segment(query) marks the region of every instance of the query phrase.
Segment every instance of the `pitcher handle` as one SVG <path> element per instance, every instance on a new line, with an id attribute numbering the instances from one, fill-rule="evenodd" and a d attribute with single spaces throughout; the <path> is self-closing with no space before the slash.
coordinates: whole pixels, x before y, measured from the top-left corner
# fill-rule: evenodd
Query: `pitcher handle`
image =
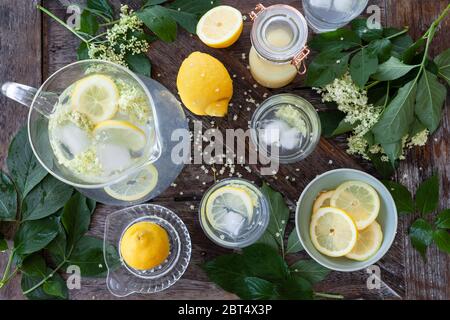
<path id="1" fill-rule="evenodd" d="M 7 82 L 2 85 L 1 90 L 2 94 L 7 97 L 21 104 L 30 108 L 34 102 L 33 108 L 40 112 L 40 113 L 46 117 L 49 117 L 53 112 L 55 106 L 58 101 L 58 95 L 54 93 L 46 92 L 41 92 L 39 96 L 40 97 L 36 97 L 38 90 L 35 88 L 20 84 L 12 82 Z"/>

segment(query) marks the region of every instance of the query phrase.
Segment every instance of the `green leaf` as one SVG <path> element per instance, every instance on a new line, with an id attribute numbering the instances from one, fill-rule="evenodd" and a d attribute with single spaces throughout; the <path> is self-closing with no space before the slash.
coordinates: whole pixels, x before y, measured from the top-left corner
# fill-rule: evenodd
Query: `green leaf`
<path id="1" fill-rule="evenodd" d="M 55 273 L 52 277 L 43 284 L 43 289 L 46 294 L 59 298 L 64 299 L 68 299 L 68 289 L 66 283 L 61 276 L 57 273 Z"/>
<path id="2" fill-rule="evenodd" d="M 370 42 L 374 40 L 380 39 L 383 35 L 383 30 L 381 29 L 372 28 L 368 28 L 367 23 L 367 19 L 361 18 L 352 21 L 351 24 L 352 30 L 362 39 L 367 42 Z"/>
<path id="3" fill-rule="evenodd" d="M 434 133 L 438 128 L 442 118 L 442 111 L 447 94 L 447 88 L 439 82 L 437 76 L 425 70 L 422 75 L 419 81 L 415 109 L 415 114 L 424 125 L 429 129 L 430 133 Z"/>
<path id="4" fill-rule="evenodd" d="M 450 48 L 445 51 L 435 58 L 434 62 L 439 68 L 439 76 L 443 79 L 447 81 L 448 85 L 450 85 Z"/>
<path id="5" fill-rule="evenodd" d="M 375 136 L 376 143 L 385 144 L 395 143 L 402 140 L 403 137 L 408 134 L 410 125 L 414 122 L 414 107 L 417 85 L 416 81 L 411 81 L 402 87 L 394 99 L 389 104 L 372 130 Z"/>
<path id="6" fill-rule="evenodd" d="M 345 50 L 361 46 L 361 41 L 357 34 L 353 31 L 346 29 L 337 29 L 339 30 L 318 34 L 309 42 L 309 46 L 313 49 L 321 52 L 330 51 L 336 51 Z"/>
<path id="7" fill-rule="evenodd" d="M 383 183 L 391 194 L 395 202 L 397 210 L 399 214 L 414 213 L 414 202 L 410 191 L 406 187 L 399 183 L 392 181 L 388 180 L 384 180 Z"/>
<path id="8" fill-rule="evenodd" d="M 13 221 L 16 219 L 17 209 L 17 203 L 18 197 L 16 189 L 14 184 L 7 174 L 0 170 L 0 221 Z"/>
<path id="9" fill-rule="evenodd" d="M 309 281 L 313 285 L 319 282 L 324 280 L 329 274 L 330 270 L 324 267 L 313 260 L 300 260 L 292 265 L 290 268 L 291 272 L 294 276 L 298 276 L 303 278 Z"/>
<path id="10" fill-rule="evenodd" d="M 30 289 L 41 282 L 51 271 L 46 265 L 45 261 L 40 254 L 34 254 L 27 257 L 20 268 L 22 272 L 21 285 L 22 291 L 24 292 Z M 57 298 L 45 292 L 42 285 L 37 288 L 26 295 L 27 298 L 31 300 L 49 300 Z"/>
<path id="11" fill-rule="evenodd" d="M 58 227 L 58 232 L 56 237 L 47 245 L 45 249 L 49 252 L 52 259 L 55 264 L 60 264 L 66 258 L 67 244 L 67 240 L 66 233 L 62 225 L 59 222 Z"/>
<path id="12" fill-rule="evenodd" d="M 9 147 L 7 162 L 8 169 L 11 176 L 21 194 L 23 199 L 47 174 L 47 171 L 41 166 L 36 158 L 35 158 L 28 139 L 28 131 L 26 125 L 17 133 Z"/>
<path id="13" fill-rule="evenodd" d="M 22 221 L 37 220 L 51 215 L 63 207 L 70 198 L 73 191 L 73 188 L 48 175 L 44 180 L 31 191 L 23 201 L 22 214 Z"/>
<path id="14" fill-rule="evenodd" d="M 335 136 L 335 132 L 342 122 L 345 117 L 345 113 L 342 112 L 338 110 L 331 110 L 333 111 L 319 112 L 320 121 L 321 119 L 322 134 L 324 137 L 329 138 Z"/>
<path id="15" fill-rule="evenodd" d="M 208 276 L 209 280 L 215 283 L 225 290 L 229 292 L 234 292 L 235 285 L 243 278 L 247 277 L 246 271 L 246 267 L 243 256 L 239 254 L 229 254 L 220 256 L 215 259 L 205 263 L 202 267 Z"/>
<path id="16" fill-rule="evenodd" d="M 443 211 L 439 214 L 435 223 L 435 226 L 438 228 L 446 229 L 450 229 L 450 209 L 448 209 Z"/>
<path id="17" fill-rule="evenodd" d="M 166 14 L 166 9 L 160 6 L 156 5 L 154 6 L 146 7 L 136 13 L 140 20 L 142 20 L 145 25 L 162 40 L 166 42 L 172 42 L 176 39 L 177 31 L 177 24 L 175 20 L 170 16 Z"/>
<path id="18" fill-rule="evenodd" d="M 108 18 L 112 20 L 114 17 L 114 12 L 112 7 L 108 0 L 87 0 L 87 7 L 102 14 Z"/>
<path id="19" fill-rule="evenodd" d="M 283 247 L 284 236 L 286 225 L 289 219 L 289 209 L 286 204 L 281 194 L 275 191 L 266 184 L 263 184 L 261 190 L 266 197 L 269 203 L 270 209 L 270 219 L 268 227 L 265 233 L 270 235 L 276 240 L 279 249 Z"/>
<path id="20" fill-rule="evenodd" d="M 125 60 L 131 70 L 135 72 L 143 75 L 149 77 L 151 77 L 151 64 L 149 59 L 147 55 L 143 53 L 137 54 L 132 54 L 130 53 L 125 56 Z"/>
<path id="21" fill-rule="evenodd" d="M 279 293 L 281 299 L 292 300 L 313 300 L 313 292 L 312 287 L 309 281 L 300 277 L 295 276 L 291 276 L 290 278 L 284 281 L 277 286 L 277 290 Z"/>
<path id="22" fill-rule="evenodd" d="M 363 49 L 354 55 L 350 63 L 350 73 L 354 82 L 361 88 L 364 87 L 371 75 L 377 71 L 378 65 L 378 60 L 377 56 L 366 49 Z"/>
<path id="23" fill-rule="evenodd" d="M 396 169 L 392 166 L 390 162 L 386 162 L 381 160 L 381 154 L 369 154 L 369 157 L 376 170 L 383 178 L 387 179 L 391 177 L 394 173 Z"/>
<path id="24" fill-rule="evenodd" d="M 266 300 L 273 299 L 277 294 L 275 285 L 270 282 L 260 278 L 254 277 L 244 277 L 237 282 L 232 292 L 238 295 L 241 299 L 248 300 Z"/>
<path id="25" fill-rule="evenodd" d="M 81 271 L 81 275 L 85 277 L 99 277 L 104 275 L 107 270 L 106 265 L 104 258 L 103 251 L 103 241 L 99 239 L 89 236 L 84 236 L 77 242 L 71 254 L 68 258 L 67 266 L 71 265 L 75 265 L 79 267 Z M 112 254 L 111 250 L 108 254 Z"/>
<path id="26" fill-rule="evenodd" d="M 81 42 L 77 50 L 77 59 L 78 61 L 90 59 L 88 52 L 88 47 L 86 43 L 85 42 Z"/>
<path id="27" fill-rule="evenodd" d="M 279 255 L 277 251 L 270 247 L 264 244 L 254 244 L 254 245 L 244 248 L 243 251 L 244 262 L 249 273 L 253 276 L 273 281 L 285 279 L 289 274 L 289 270 L 287 265 L 283 258 Z"/>
<path id="28" fill-rule="evenodd" d="M 439 202 L 439 178 L 437 174 L 434 174 L 433 176 L 423 182 L 419 187 L 416 193 L 416 206 L 420 213 L 424 215 L 428 214 L 437 210 Z"/>
<path id="29" fill-rule="evenodd" d="M 220 0 L 176 0 L 172 2 L 166 7 L 179 11 L 190 13 L 196 15 L 198 19 L 206 13 L 206 12 L 220 4 Z"/>
<path id="30" fill-rule="evenodd" d="M 418 67 L 418 65 L 409 65 L 405 64 L 395 57 L 391 57 L 389 60 L 379 65 L 377 70 L 375 74 L 373 74 L 373 78 L 379 81 L 386 81 L 395 80 L 400 78 L 404 76 L 412 70 Z"/>
<path id="31" fill-rule="evenodd" d="M 174 19 L 179 25 L 187 31 L 192 34 L 196 34 L 197 25 L 199 20 L 195 14 L 171 9 L 165 9 L 168 15 Z"/>
<path id="32" fill-rule="evenodd" d="M 393 38 L 390 39 L 390 40 L 393 46 L 392 49 L 393 53 L 397 58 L 401 58 L 403 54 L 414 42 L 410 35 L 406 33 Z M 384 35 L 385 37 L 389 37 L 394 35 L 397 34 L 402 31 L 402 30 L 394 28 L 385 28 L 384 31 Z"/>
<path id="33" fill-rule="evenodd" d="M 88 231 L 91 218 L 91 211 L 87 205 L 87 199 L 78 192 L 65 204 L 61 217 L 61 221 L 64 227 L 67 234 L 67 248 L 70 250 L 83 235 Z"/>
<path id="34" fill-rule="evenodd" d="M 166 2 L 168 0 L 143 0 L 143 6 L 148 6 L 161 4 Z"/>
<path id="35" fill-rule="evenodd" d="M 287 254 L 297 253 L 303 250 L 304 250 L 297 233 L 296 229 L 294 229 L 291 233 L 288 239 L 288 243 L 286 251 Z"/>
<path id="36" fill-rule="evenodd" d="M 48 245 L 58 234 L 59 223 L 57 218 L 53 217 L 49 217 L 44 219 L 32 221 L 27 221 L 21 224 L 15 236 L 14 243 L 15 252 L 20 255 L 25 255 L 33 253 L 38 251 L 42 249 Z"/>
<path id="37" fill-rule="evenodd" d="M 257 243 L 265 244 L 265 245 L 269 246 L 273 249 L 278 251 L 279 250 L 280 250 L 278 239 L 276 239 L 276 237 L 271 234 L 267 232 L 266 232 L 258 239 Z"/>
<path id="38" fill-rule="evenodd" d="M 6 240 L 3 235 L 3 234 L 0 233 L 0 252 L 3 252 L 9 249 L 8 244 Z"/>
<path id="39" fill-rule="evenodd" d="M 428 246 L 432 244 L 433 238 L 433 231 L 431 225 L 426 221 L 422 219 L 419 219 L 414 222 L 410 228 L 409 233 L 413 247 L 421 254 L 424 260 L 426 260 L 426 251 Z"/>
<path id="40" fill-rule="evenodd" d="M 314 87 L 322 87 L 334 81 L 335 79 L 340 78 L 344 75 L 347 70 L 348 66 L 349 54 L 343 52 L 335 51 L 331 51 L 327 50 L 317 55 L 315 59 L 311 62 L 309 66 L 306 81 L 306 85 Z"/>
<path id="41" fill-rule="evenodd" d="M 372 42 L 368 45 L 367 50 L 378 57 L 380 63 L 387 61 L 391 56 L 393 46 L 391 41 L 387 39 L 380 39 Z"/>
<path id="42" fill-rule="evenodd" d="M 405 50 L 400 60 L 407 64 L 411 63 L 414 59 L 418 51 L 424 46 L 426 42 L 424 38 L 420 38 L 417 42 L 413 43 L 410 47 Z"/>
<path id="43" fill-rule="evenodd" d="M 450 235 L 447 230 L 443 230 L 441 229 L 433 232 L 433 239 L 439 249 L 444 252 L 449 253 L 450 253 Z"/>
<path id="44" fill-rule="evenodd" d="M 395 168 L 396 162 L 400 157 L 402 155 L 403 149 L 403 145 L 401 141 L 400 141 L 393 143 L 381 144 L 385 154 L 387 155 L 392 166 L 393 168 L 394 166 Z"/>
<path id="45" fill-rule="evenodd" d="M 77 30 L 80 32 L 93 36 L 96 34 L 99 28 L 99 24 L 97 20 L 97 17 L 88 11 L 84 10 L 81 15 L 80 20 L 80 28 Z"/>

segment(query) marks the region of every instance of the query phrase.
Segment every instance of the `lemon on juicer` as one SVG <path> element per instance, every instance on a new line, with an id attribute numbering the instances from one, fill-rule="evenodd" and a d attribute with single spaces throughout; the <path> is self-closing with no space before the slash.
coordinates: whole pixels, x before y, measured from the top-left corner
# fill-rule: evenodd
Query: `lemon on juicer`
<path id="1" fill-rule="evenodd" d="M 169 237 L 166 231 L 160 225 L 147 221 L 135 223 L 126 230 L 120 242 L 120 252 L 123 259 L 127 265 L 134 269 L 143 271 L 152 269 L 162 264 L 166 260 L 169 255 L 170 245 Z"/>
<path id="2" fill-rule="evenodd" d="M 177 79 L 177 86 L 179 94 L 185 106 L 192 112 L 197 115 L 203 116 L 224 117 L 228 112 L 229 103 L 233 95 L 233 82 L 225 66 L 217 59 L 207 54 L 199 52 L 194 52 L 183 62 L 180 68 Z"/>

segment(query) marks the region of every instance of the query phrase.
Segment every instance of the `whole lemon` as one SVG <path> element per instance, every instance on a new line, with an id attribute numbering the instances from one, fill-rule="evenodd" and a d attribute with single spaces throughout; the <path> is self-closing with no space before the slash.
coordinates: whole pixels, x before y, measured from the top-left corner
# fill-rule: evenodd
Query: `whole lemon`
<path id="1" fill-rule="evenodd" d="M 197 115 L 203 116 L 205 115 L 217 117 L 224 117 L 228 111 L 228 106 L 233 94 L 233 82 L 225 66 L 217 59 L 207 54 L 199 52 L 194 52 L 183 62 L 178 73 L 177 82 L 178 91 L 185 106 L 192 112 Z"/>
<path id="2" fill-rule="evenodd" d="M 165 229 L 164 229 L 156 223 L 144 222 L 135 223 L 126 230 L 120 242 L 120 249 L 121 255 L 127 265 L 137 270 L 150 270 L 162 264 L 168 258 L 170 248 L 169 237 Z"/>

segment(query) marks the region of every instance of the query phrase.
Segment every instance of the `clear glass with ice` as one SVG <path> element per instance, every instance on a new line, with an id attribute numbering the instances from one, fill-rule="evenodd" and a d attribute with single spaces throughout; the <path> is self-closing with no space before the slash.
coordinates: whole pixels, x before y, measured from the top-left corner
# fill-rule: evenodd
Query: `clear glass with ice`
<path id="1" fill-rule="evenodd" d="M 306 19 L 310 27 L 317 33 L 332 31 L 344 26 L 361 14 L 368 4 L 368 0 L 302 0 Z"/>

